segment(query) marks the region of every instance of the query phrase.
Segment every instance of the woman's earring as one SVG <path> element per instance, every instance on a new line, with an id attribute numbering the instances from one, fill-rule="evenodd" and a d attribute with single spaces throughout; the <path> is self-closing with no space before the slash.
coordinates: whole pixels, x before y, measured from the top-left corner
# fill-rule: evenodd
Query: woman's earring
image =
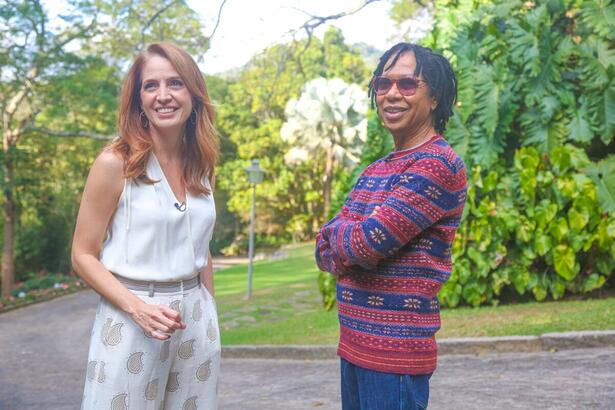
<path id="1" fill-rule="evenodd" d="M 144 112 L 144 111 L 141 110 L 139 115 L 140 119 L 140 122 L 143 128 L 148 128 L 149 124 L 149 121 Z"/>
<path id="2" fill-rule="evenodd" d="M 194 109 L 193 108 L 190 118 L 191 124 L 194 125 L 196 124 L 197 114 L 196 110 Z"/>

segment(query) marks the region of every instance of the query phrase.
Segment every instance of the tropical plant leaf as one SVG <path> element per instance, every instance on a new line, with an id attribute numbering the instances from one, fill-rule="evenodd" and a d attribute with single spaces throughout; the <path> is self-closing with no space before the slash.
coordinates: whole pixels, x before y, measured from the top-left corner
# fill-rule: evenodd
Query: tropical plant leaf
<path id="1" fill-rule="evenodd" d="M 466 122 L 468 118 L 476 109 L 476 102 L 474 86 L 475 86 L 475 80 L 474 71 L 470 69 L 461 69 L 458 75 L 458 97 L 455 109 L 456 114 L 458 114 L 462 122 Z"/>
<path id="2" fill-rule="evenodd" d="M 588 176 L 592 179 L 598 190 L 598 198 L 602 209 L 607 212 L 615 212 L 615 155 L 611 155 L 597 163 L 593 163 L 584 169 Z"/>
<path id="3" fill-rule="evenodd" d="M 598 59 L 604 68 L 607 69 L 611 66 L 615 66 L 615 48 L 608 43 L 600 39 L 592 39 L 591 43 L 596 54 Z"/>
<path id="4" fill-rule="evenodd" d="M 608 83 L 609 79 L 607 71 L 598 58 L 592 55 L 583 59 L 583 63 L 582 78 L 588 90 L 595 91 L 600 90 Z"/>
<path id="5" fill-rule="evenodd" d="M 539 228 L 541 229 L 547 226 L 556 215 L 558 209 L 556 204 L 544 199 L 536 206 L 535 210 L 534 217 L 537 222 Z"/>
<path id="6" fill-rule="evenodd" d="M 460 156 L 466 160 L 468 159 L 467 156 L 472 135 L 463 122 L 459 115 L 453 115 L 448 125 L 449 127 L 446 131 L 446 135 L 447 139 L 451 145 Z M 457 110 L 454 111 L 457 114 Z"/>
<path id="7" fill-rule="evenodd" d="M 510 25 L 510 50 L 512 58 L 518 65 L 524 69 L 529 76 L 537 76 L 540 71 L 542 62 L 540 57 L 539 40 L 530 30 L 523 27 L 516 21 L 512 21 Z"/>
<path id="8" fill-rule="evenodd" d="M 571 280 L 578 274 L 580 267 L 576 261 L 576 256 L 574 250 L 566 244 L 559 244 L 553 250 L 553 265 L 557 274 L 567 280 Z"/>
<path id="9" fill-rule="evenodd" d="M 499 137 L 495 134 L 489 135 L 485 132 L 479 124 L 473 123 L 468 128 L 471 136 L 470 141 L 470 150 L 472 161 L 473 163 L 482 165 L 483 167 L 488 168 L 497 162 L 499 154 L 501 154 L 503 150 L 503 143 Z"/>
<path id="10" fill-rule="evenodd" d="M 575 208 L 571 208 L 568 215 L 568 220 L 570 228 L 575 232 L 579 232 L 586 226 L 589 221 L 590 217 L 591 216 L 589 212 L 586 208 L 581 208 L 577 209 Z"/>
<path id="11" fill-rule="evenodd" d="M 550 237 L 537 230 L 534 240 L 534 249 L 540 256 L 544 256 L 552 247 L 552 241 Z"/>
<path id="12" fill-rule="evenodd" d="M 554 96 L 546 96 L 541 100 L 540 105 L 542 116 L 545 121 L 549 121 L 555 114 L 559 109 L 561 105 L 559 98 Z"/>
<path id="13" fill-rule="evenodd" d="M 610 143 L 615 135 L 615 79 L 612 79 L 608 87 L 603 91 L 602 95 L 603 99 L 599 106 L 599 110 L 597 112 L 597 121 L 604 124 L 604 132 L 601 136 L 601 140 L 606 144 Z"/>
<path id="14" fill-rule="evenodd" d="M 561 146 L 568 134 L 568 130 L 564 124 L 559 121 L 545 121 L 539 109 L 532 109 L 522 115 L 521 121 L 525 128 L 526 138 L 522 140 L 523 145 L 531 145 L 536 147 L 543 152 L 551 152 L 556 148 Z"/>
<path id="15" fill-rule="evenodd" d="M 575 111 L 571 120 L 567 126 L 569 133 L 569 139 L 575 142 L 584 143 L 588 143 L 593 139 L 593 135 L 590 124 L 587 118 L 588 115 L 587 110 L 587 106 L 585 103 L 581 103 L 581 105 L 579 109 Z"/>
<path id="16" fill-rule="evenodd" d="M 581 15 L 587 26 L 593 28 L 594 31 L 602 36 L 612 39 L 615 38 L 615 3 L 608 0 L 587 0 L 582 2 L 581 9 Z"/>
<path id="17" fill-rule="evenodd" d="M 500 86 L 494 81 L 495 75 L 493 66 L 482 65 L 476 68 L 474 75 L 482 80 L 476 86 L 477 109 L 476 111 L 479 121 L 482 125 L 489 136 L 494 134 L 499 118 L 498 113 L 500 93 Z"/>
<path id="18" fill-rule="evenodd" d="M 603 286 L 606 280 L 604 276 L 593 273 L 588 277 L 584 280 L 583 287 L 583 291 L 585 292 L 589 292 L 595 289 L 597 289 Z"/>

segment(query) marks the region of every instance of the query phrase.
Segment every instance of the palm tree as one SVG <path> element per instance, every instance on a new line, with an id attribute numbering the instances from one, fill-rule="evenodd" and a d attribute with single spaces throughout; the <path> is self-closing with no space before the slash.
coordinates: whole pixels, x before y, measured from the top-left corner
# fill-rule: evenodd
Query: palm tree
<path id="1" fill-rule="evenodd" d="M 292 146 L 285 156 L 286 163 L 293 164 L 314 160 L 317 164 L 324 160 L 323 193 L 324 208 L 323 217 L 327 217 L 330 209 L 333 172 L 338 167 L 352 168 L 359 162 L 362 146 L 366 139 L 368 99 L 365 91 L 357 84 L 348 84 L 337 78 L 331 79 L 317 78 L 304 85 L 300 98 L 291 100 L 287 103 L 286 110 L 287 121 L 282 125 L 281 138 Z"/>

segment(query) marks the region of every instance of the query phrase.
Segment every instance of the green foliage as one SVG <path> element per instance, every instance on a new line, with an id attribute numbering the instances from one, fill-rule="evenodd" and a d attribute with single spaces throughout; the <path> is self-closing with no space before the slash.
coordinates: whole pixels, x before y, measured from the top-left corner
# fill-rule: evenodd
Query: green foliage
<path id="1" fill-rule="evenodd" d="M 33 134 L 23 139 L 19 147 L 19 159 L 16 172 L 18 176 L 16 194 L 18 204 L 19 218 L 16 233 L 15 260 L 17 281 L 23 279 L 26 272 L 52 271 L 59 272 L 70 272 L 70 251 L 72 234 L 81 194 L 92 161 L 105 143 L 87 138 L 77 139 L 53 139 Z"/>
<path id="2" fill-rule="evenodd" d="M 542 153 L 549 154 L 566 143 L 585 146 L 595 140 L 610 144 L 615 134 L 615 52 L 612 41 L 615 31 L 614 6 L 608 2 L 594 1 L 547 1 L 527 2 L 520 1 L 469 2 L 442 0 L 435 3 L 436 26 L 426 43 L 451 55 L 459 80 L 459 100 L 448 134 L 451 141 L 469 164 L 479 164 L 484 168 L 490 167 L 522 146 L 534 146 Z M 460 23 L 455 32 L 451 32 L 452 23 Z"/>
<path id="3" fill-rule="evenodd" d="M 40 1 L 0 2 L 0 108 L 3 120 L 0 124 L 0 133 L 4 138 L 4 147 L 0 163 L 0 180 L 2 185 L 4 214 L 0 224 L 12 221 L 15 230 L 5 229 L 3 237 L 3 267 L 9 267 L 3 278 L 2 292 L 7 295 L 13 284 L 11 265 L 15 265 L 16 279 L 22 279 L 26 271 L 70 271 L 70 242 L 81 191 L 91 163 L 106 141 L 83 139 L 51 139 L 49 135 L 72 137 L 77 135 L 114 136 L 117 111 L 117 100 L 122 70 L 125 64 L 144 43 L 156 40 L 172 40 L 199 56 L 206 48 L 207 42 L 197 15 L 181 2 L 170 7 L 146 0 L 128 2 L 121 0 L 86 1 L 66 1 L 60 15 L 52 18 Z"/>
<path id="4" fill-rule="evenodd" d="M 475 166 L 469 181 L 465 216 L 452 249 L 453 271 L 450 279 L 439 294 L 442 304 L 453 307 L 465 303 L 475 306 L 487 303 L 497 303 L 503 295 L 523 295 L 529 292 L 539 301 L 549 296 L 557 300 L 567 293 L 585 293 L 603 286 L 614 273 L 613 248 L 615 241 L 615 216 L 605 213 L 598 198 L 598 189 L 583 170 L 590 162 L 583 150 L 567 144 L 556 148 L 551 156 L 541 155 L 535 147 L 521 147 L 514 156 L 514 166 L 506 170 L 497 167 L 484 172 L 479 165 Z"/>
<path id="5" fill-rule="evenodd" d="M 611 213 L 615 213 L 615 155 L 612 155 L 596 163 L 592 163 L 588 164 L 585 170 L 592 179 L 598 190 L 601 207 L 606 211 Z"/>
<path id="6" fill-rule="evenodd" d="M 450 281 L 443 287 L 440 296 L 445 305 L 497 303 L 502 298 L 521 299 L 525 293 L 538 300 L 561 297 L 566 293 L 585 293 L 602 287 L 613 274 L 612 250 L 613 239 L 606 227 L 613 223 L 615 204 L 615 157 L 609 147 L 615 139 L 615 31 L 614 6 L 609 1 L 575 0 L 525 2 L 520 0 L 492 2 L 437 0 L 435 4 L 435 28 L 426 41 L 429 46 L 442 50 L 452 61 L 459 80 L 459 98 L 446 135 L 471 170 L 465 214 L 453 248 L 454 268 Z M 592 151 L 591 161 L 585 154 Z"/>
<path id="7" fill-rule="evenodd" d="M 417 1 L 399 0 L 395 0 L 392 4 L 390 14 L 391 19 L 397 23 L 398 25 L 410 19 L 414 18 L 417 13 L 424 5 L 424 3 Z"/>
<path id="8" fill-rule="evenodd" d="M 318 288 L 322 298 L 323 305 L 327 311 L 331 309 L 336 305 L 336 278 L 329 273 L 320 271 L 318 273 Z"/>
<path id="9" fill-rule="evenodd" d="M 198 14 L 183 1 L 162 2 L 153 0 L 104 0 L 96 2 L 101 12 L 106 18 L 99 22 L 99 31 L 103 34 L 90 43 L 89 48 L 118 61 L 125 61 L 133 58 L 136 53 L 142 51 L 146 45 L 153 42 L 170 41 L 180 45 L 198 59 L 209 47 L 209 38 L 204 35 L 204 27 Z"/>
<path id="10" fill-rule="evenodd" d="M 227 207 L 242 224 L 239 233 L 245 227 L 249 217 L 251 195 L 244 169 L 252 158 L 260 158 L 262 168 L 266 170 L 265 180 L 257 188 L 257 233 L 296 241 L 311 238 L 322 223 L 323 205 L 322 201 L 324 166 L 323 162 L 314 160 L 290 168 L 283 159 L 290 146 L 280 138 L 280 129 L 285 120 L 285 106 L 290 99 L 299 97 L 303 84 L 316 77 L 339 78 L 351 83 L 367 84 L 369 73 L 358 52 L 349 47 L 338 30 L 332 29 L 326 32 L 323 39 L 313 38 L 309 41 L 274 45 L 261 55 L 254 58 L 236 79 L 229 79 L 228 92 L 219 103 L 218 128 L 236 148 L 236 155 L 223 163 L 219 170 L 218 187 L 228 195 Z"/>

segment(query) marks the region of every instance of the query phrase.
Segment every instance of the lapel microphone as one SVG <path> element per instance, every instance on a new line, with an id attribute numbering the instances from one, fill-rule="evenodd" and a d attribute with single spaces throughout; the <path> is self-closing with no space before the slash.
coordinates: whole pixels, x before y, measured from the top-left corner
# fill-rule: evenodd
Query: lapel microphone
<path id="1" fill-rule="evenodd" d="M 184 212 L 186 209 L 186 204 L 184 200 L 183 202 L 179 203 L 175 202 L 174 205 L 177 210 L 181 212 Z"/>

